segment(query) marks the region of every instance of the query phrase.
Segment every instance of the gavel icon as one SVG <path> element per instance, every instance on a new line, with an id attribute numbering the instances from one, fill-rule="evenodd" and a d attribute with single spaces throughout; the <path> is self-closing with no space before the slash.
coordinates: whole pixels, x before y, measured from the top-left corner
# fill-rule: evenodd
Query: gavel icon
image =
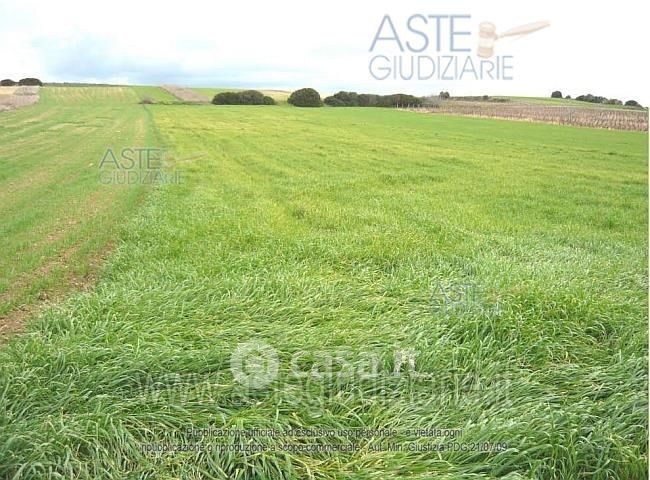
<path id="1" fill-rule="evenodd" d="M 550 22 L 546 21 L 539 21 L 510 29 L 503 33 L 499 34 L 496 33 L 496 26 L 490 22 L 481 22 L 479 25 L 479 43 L 477 53 L 478 57 L 489 58 L 494 54 L 494 44 L 497 39 L 504 37 L 525 35 L 542 29 L 550 25 Z"/>

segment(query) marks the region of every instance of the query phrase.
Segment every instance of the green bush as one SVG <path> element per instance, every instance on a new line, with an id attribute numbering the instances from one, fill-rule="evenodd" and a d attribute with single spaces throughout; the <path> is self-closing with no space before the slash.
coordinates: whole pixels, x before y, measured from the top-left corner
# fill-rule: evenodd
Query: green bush
<path id="1" fill-rule="evenodd" d="M 590 94 L 585 95 L 580 95 L 575 98 L 575 100 L 593 103 L 606 104 L 621 105 L 622 103 L 619 99 L 609 99 L 605 97 L 601 96 L 597 96 Z M 569 98 L 571 97 L 566 97 Z"/>
<path id="2" fill-rule="evenodd" d="M 18 83 L 10 79 L 4 79 L 0 81 L 0 86 L 14 86 Z"/>
<path id="3" fill-rule="evenodd" d="M 334 96 L 329 96 L 324 99 L 324 104 L 334 107 L 343 107 L 348 106 L 341 99 L 337 98 Z"/>
<path id="4" fill-rule="evenodd" d="M 245 105 L 259 105 L 263 104 L 264 96 L 261 92 L 254 90 L 248 90 L 239 92 L 240 104 Z"/>
<path id="5" fill-rule="evenodd" d="M 220 105 L 275 105 L 275 101 L 273 98 L 264 95 L 260 92 L 256 90 L 245 90 L 247 91 L 235 92 L 223 92 L 216 94 L 212 101 L 213 104 Z"/>
<path id="6" fill-rule="evenodd" d="M 553 91 L 551 95 L 551 98 L 563 98 L 562 92 L 560 91 Z"/>
<path id="7" fill-rule="evenodd" d="M 319 93 L 315 90 L 311 88 L 303 88 L 293 92 L 288 99 L 288 103 L 298 107 L 321 107 L 323 104 Z"/>
<path id="8" fill-rule="evenodd" d="M 20 80 L 19 79 L 18 85 L 23 86 L 42 86 L 42 82 L 38 79 L 29 77 L 31 78 L 24 78 Z"/>
<path id="9" fill-rule="evenodd" d="M 325 104 L 332 106 L 346 106 L 350 107 L 355 106 L 359 106 L 359 95 L 355 92 L 350 92 L 341 91 L 325 99 Z"/>
<path id="10" fill-rule="evenodd" d="M 220 92 L 213 97 L 212 103 L 218 105 L 240 105 L 240 98 L 238 92 Z"/>
<path id="11" fill-rule="evenodd" d="M 355 92 L 349 92 L 341 91 L 334 95 L 327 97 L 324 101 L 325 104 L 335 107 L 348 107 L 352 106 L 369 107 L 390 107 L 405 106 L 418 107 L 423 105 L 423 98 L 405 94 L 382 95 L 366 94 L 358 94 Z M 448 92 L 441 92 L 441 95 L 445 94 L 444 98 L 448 98 Z"/>

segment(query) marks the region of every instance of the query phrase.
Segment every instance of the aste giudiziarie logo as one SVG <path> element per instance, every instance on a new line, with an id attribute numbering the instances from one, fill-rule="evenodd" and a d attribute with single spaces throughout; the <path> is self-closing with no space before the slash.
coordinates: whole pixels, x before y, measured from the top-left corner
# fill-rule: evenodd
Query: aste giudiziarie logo
<path id="1" fill-rule="evenodd" d="M 102 185 L 152 185 L 181 184 L 184 180 L 182 172 L 178 170 L 170 171 L 164 168 L 166 153 L 165 149 L 157 147 L 127 147 L 119 149 L 107 148 L 99 164 L 99 180 Z"/>
<path id="2" fill-rule="evenodd" d="M 500 32 L 494 23 L 487 21 L 480 22 L 477 28 L 472 28 L 472 16 L 468 14 L 414 14 L 409 16 L 405 22 L 395 21 L 391 15 L 386 14 L 382 19 L 370 45 L 369 73 L 375 80 L 438 80 L 451 81 L 474 80 L 514 80 L 515 60 L 513 55 L 499 54 L 497 41 L 507 37 L 521 37 L 545 28 L 551 24 L 546 20 L 525 24 Z"/>

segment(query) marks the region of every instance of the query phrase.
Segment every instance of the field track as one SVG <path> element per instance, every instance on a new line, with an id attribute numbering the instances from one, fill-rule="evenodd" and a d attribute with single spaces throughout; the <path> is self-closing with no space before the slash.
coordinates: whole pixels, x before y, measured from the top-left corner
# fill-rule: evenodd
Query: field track
<path id="1" fill-rule="evenodd" d="M 98 165 L 107 148 L 118 149 L 127 146 L 140 146 L 153 142 L 147 112 L 137 104 L 138 98 L 129 87 L 42 87 L 40 102 L 33 106 L 0 114 L 0 169 L 3 188 L 0 192 L 0 210 L 3 253 L 0 259 L 0 334 L 24 328 L 23 322 L 42 304 L 61 299 L 69 290 L 83 288 L 90 283 L 116 237 L 122 218 L 141 200 L 144 190 L 137 186 L 130 188 L 118 185 L 102 185 L 98 180 Z"/>

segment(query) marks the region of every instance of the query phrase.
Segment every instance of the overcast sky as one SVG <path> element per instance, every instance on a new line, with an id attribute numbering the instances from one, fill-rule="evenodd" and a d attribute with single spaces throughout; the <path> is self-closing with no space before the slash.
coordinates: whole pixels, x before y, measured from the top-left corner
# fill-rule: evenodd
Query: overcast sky
<path id="1" fill-rule="evenodd" d="M 575 96 L 586 92 L 622 100 L 635 99 L 650 105 L 648 55 L 642 45 L 647 43 L 648 17 L 638 0 L 619 0 L 613 3 L 575 2 L 548 0 L 538 2 L 510 1 L 416 0 L 359 2 L 335 0 L 316 2 L 280 0 L 271 2 L 237 0 L 226 2 L 186 0 L 181 2 L 114 0 L 107 2 L 64 0 L 50 1 L 0 0 L 0 78 L 36 76 L 46 81 L 70 81 L 151 84 L 169 83 L 199 86 L 288 88 L 311 86 L 327 94 L 341 89 L 382 93 L 397 91 L 422 95 L 448 89 L 452 95 L 513 95 L 548 96 L 553 89 Z M 472 32 L 465 40 L 476 42 L 478 22 L 492 21 L 499 32 L 540 19 L 551 21 L 551 27 L 518 39 L 499 39 L 494 46 L 497 55 L 513 55 L 513 80 L 456 81 L 432 80 L 374 80 L 368 69 L 373 54 L 398 53 L 390 41 L 379 42 L 376 52 L 368 52 L 382 18 L 390 14 L 401 40 L 415 42 L 422 38 L 406 30 L 406 19 L 413 14 L 432 15 L 457 14 L 472 15 L 461 27 Z M 434 23 L 427 27 L 432 40 L 436 35 Z M 441 54 L 448 54 L 448 43 L 443 42 Z M 438 55 L 433 50 L 419 55 Z"/>

